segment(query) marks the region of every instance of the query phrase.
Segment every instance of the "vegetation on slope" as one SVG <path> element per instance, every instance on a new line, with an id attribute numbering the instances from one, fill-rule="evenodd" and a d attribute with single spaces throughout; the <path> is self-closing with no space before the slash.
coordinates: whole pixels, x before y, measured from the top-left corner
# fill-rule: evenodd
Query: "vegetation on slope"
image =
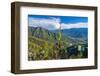
<path id="1" fill-rule="evenodd" d="M 87 56 L 87 51 L 83 52 L 85 51 L 81 52 L 79 51 L 80 49 L 78 51 L 78 46 L 79 44 L 83 44 L 85 42 L 74 39 L 72 39 L 69 37 L 61 35 L 60 31 L 59 33 L 54 33 L 46 29 L 39 27 L 29 27 L 28 32 L 28 58 L 29 62 L 31 60 L 45 60 L 60 59 L 66 59 L 73 58 L 71 59 L 76 58 L 86 58 Z M 87 47 L 86 45 L 85 47 Z M 84 48 L 84 45 L 83 46 Z"/>

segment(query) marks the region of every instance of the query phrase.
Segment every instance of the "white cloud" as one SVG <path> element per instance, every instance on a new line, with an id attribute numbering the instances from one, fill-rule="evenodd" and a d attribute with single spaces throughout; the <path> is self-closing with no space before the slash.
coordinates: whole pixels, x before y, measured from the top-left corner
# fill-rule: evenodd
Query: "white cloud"
<path id="1" fill-rule="evenodd" d="M 58 18 L 50 17 L 52 18 L 48 19 L 42 18 L 43 19 L 39 18 L 29 18 L 29 26 L 38 27 L 40 27 L 50 30 L 58 29 L 60 26 L 61 25 L 61 29 L 65 29 L 76 28 L 87 28 L 88 27 L 88 23 L 81 23 L 83 22 L 79 23 L 69 23 L 71 24 L 66 23 L 62 23 L 59 21 L 62 21 Z M 61 23 L 62 24 L 60 24 L 60 23 Z"/>
<path id="2" fill-rule="evenodd" d="M 87 28 L 88 27 L 88 23 L 84 23 L 80 22 L 82 23 L 76 23 L 70 24 L 72 23 L 68 24 L 62 23 L 61 25 L 61 29 L 65 29 L 76 28 Z"/>
<path id="3" fill-rule="evenodd" d="M 50 30 L 59 28 L 60 24 L 60 19 L 56 18 L 47 19 L 35 18 L 29 18 L 29 26 L 38 27 L 42 27 Z"/>

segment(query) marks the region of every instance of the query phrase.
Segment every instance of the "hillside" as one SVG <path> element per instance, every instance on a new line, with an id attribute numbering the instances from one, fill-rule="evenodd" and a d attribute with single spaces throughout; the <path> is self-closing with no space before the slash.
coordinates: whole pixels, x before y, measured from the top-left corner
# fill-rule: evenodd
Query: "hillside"
<path id="1" fill-rule="evenodd" d="M 29 62 L 31 60 L 43 60 L 58 59 L 68 59 L 68 55 L 71 55 L 66 53 L 68 53 L 68 52 L 68 50 L 66 50 L 70 47 L 70 43 L 71 44 L 75 45 L 71 48 L 75 49 L 78 45 L 80 43 L 84 43 L 84 40 L 78 39 L 73 38 L 67 35 L 65 35 L 63 34 L 60 41 L 57 39 L 58 35 L 58 34 L 57 32 L 53 32 L 50 30 L 45 29 L 40 27 L 28 27 L 28 52 L 29 50 L 28 54 L 28 58 Z M 77 55 L 73 58 L 77 57 L 75 58 L 81 58 L 77 56 L 79 55 Z M 71 52 L 69 52 L 69 53 L 73 53 Z M 77 51 L 76 49 L 75 51 Z"/>
<path id="2" fill-rule="evenodd" d="M 28 29 L 30 37 L 31 36 L 33 36 L 47 41 L 50 40 L 51 41 L 55 41 L 56 40 L 56 36 L 55 33 L 53 33 L 43 28 L 39 27 L 29 27 Z"/>
<path id="3" fill-rule="evenodd" d="M 43 28 L 41 27 L 29 27 L 28 30 L 28 35 L 30 36 L 34 36 L 34 37 L 42 39 L 48 41 L 53 42 L 57 42 L 57 38 L 58 34 L 51 31 Z M 70 37 L 62 35 L 61 41 L 71 42 L 75 42 L 75 40 L 70 38 Z"/>

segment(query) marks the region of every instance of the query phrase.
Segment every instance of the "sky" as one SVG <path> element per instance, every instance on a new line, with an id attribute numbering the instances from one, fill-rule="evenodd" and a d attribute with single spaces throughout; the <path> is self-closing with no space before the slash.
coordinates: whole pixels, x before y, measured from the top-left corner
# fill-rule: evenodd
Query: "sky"
<path id="1" fill-rule="evenodd" d="M 44 15 L 28 15 L 28 25 L 34 27 L 41 27 L 49 30 L 53 30 L 58 29 L 61 25 L 61 29 L 65 29 L 78 28 L 87 28 L 88 26 L 88 17 L 82 17 L 68 16 L 58 16 Z"/>

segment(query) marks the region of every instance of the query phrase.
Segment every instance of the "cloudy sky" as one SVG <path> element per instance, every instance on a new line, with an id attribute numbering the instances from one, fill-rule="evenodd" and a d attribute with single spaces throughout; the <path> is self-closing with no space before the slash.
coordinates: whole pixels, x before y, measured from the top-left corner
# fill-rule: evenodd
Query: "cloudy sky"
<path id="1" fill-rule="evenodd" d="M 87 28 L 88 26 L 88 17 L 81 17 L 67 16 L 53 16 L 39 15 L 28 15 L 28 25 L 34 27 L 41 27 L 49 30 L 53 30 L 58 29 L 61 25 L 61 29 L 65 29 L 76 28 Z"/>

